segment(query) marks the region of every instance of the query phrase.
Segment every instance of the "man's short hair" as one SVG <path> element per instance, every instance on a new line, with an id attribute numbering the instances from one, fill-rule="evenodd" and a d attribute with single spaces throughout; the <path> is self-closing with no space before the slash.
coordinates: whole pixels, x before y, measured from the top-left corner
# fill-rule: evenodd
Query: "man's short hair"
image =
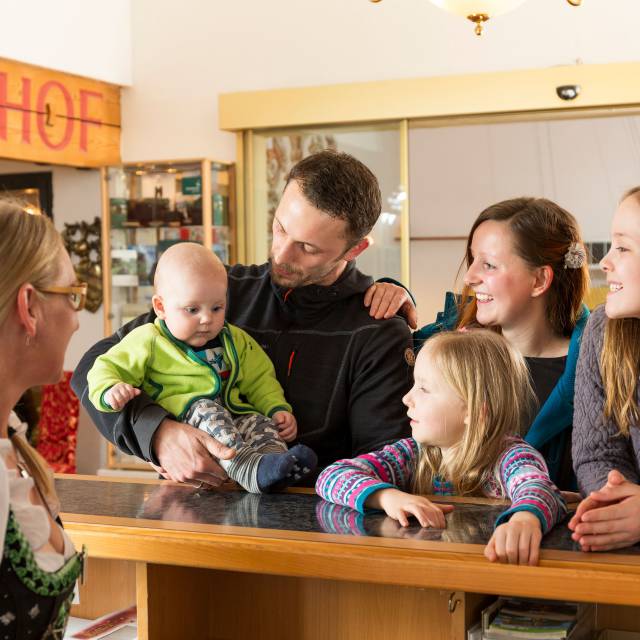
<path id="1" fill-rule="evenodd" d="M 333 217 L 344 220 L 347 224 L 347 239 L 350 244 L 355 244 L 363 238 L 371 231 L 381 212 L 381 194 L 378 180 L 368 167 L 348 153 L 325 150 L 302 159 L 292 168 L 287 178 L 285 188 L 293 179 L 297 182 L 307 200 L 316 208 Z"/>

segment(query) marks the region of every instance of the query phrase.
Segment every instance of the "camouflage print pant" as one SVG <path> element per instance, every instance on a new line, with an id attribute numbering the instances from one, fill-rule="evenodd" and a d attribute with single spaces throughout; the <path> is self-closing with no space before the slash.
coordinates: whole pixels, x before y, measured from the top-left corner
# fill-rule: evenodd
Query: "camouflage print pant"
<path id="1" fill-rule="evenodd" d="M 220 463 L 230 477 L 251 493 L 258 493 L 257 480 L 257 467 L 263 455 L 267 453 L 283 453 L 287 451 L 287 446 L 280 436 L 272 420 L 260 414 L 250 414 L 234 417 L 218 400 L 202 399 L 192 404 L 183 420 L 207 433 L 223 444 L 237 451 L 236 457 L 229 461 L 221 460 Z"/>

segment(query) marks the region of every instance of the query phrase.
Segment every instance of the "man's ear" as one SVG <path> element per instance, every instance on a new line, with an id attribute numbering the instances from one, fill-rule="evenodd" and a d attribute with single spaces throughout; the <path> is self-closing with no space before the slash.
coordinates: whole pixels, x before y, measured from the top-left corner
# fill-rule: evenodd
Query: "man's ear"
<path id="1" fill-rule="evenodd" d="M 19 321 L 23 326 L 27 335 L 30 338 L 35 338 L 38 321 L 37 304 L 37 292 L 31 283 L 25 283 L 19 288 L 17 298 L 17 309 Z"/>
<path id="2" fill-rule="evenodd" d="M 152 305 L 155 313 L 157 317 L 164 320 L 166 316 L 164 308 L 164 304 L 160 295 L 154 294 L 152 298 Z"/>
<path id="3" fill-rule="evenodd" d="M 373 240 L 370 236 L 366 236 L 344 254 L 343 259 L 347 261 L 353 260 L 369 247 L 373 244 Z"/>
<path id="4" fill-rule="evenodd" d="M 532 297 L 538 297 L 546 292 L 550 287 L 553 281 L 554 275 L 552 267 L 548 265 L 536 268 L 534 272 L 535 279 L 534 280 L 534 287 L 532 291 Z"/>

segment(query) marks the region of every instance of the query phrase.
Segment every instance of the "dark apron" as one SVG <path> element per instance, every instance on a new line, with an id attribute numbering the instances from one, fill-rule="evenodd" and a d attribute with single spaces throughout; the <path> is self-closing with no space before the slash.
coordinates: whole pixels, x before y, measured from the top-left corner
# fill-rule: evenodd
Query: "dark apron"
<path id="1" fill-rule="evenodd" d="M 61 568 L 54 572 L 46 572 L 37 565 L 32 549 L 21 531 L 11 509 L 9 513 L 2 560 L 0 567 L 0 640 L 34 640 L 39 639 L 62 640 L 68 617 L 76 581 L 81 574 L 84 557 L 84 552 L 74 554 Z"/>

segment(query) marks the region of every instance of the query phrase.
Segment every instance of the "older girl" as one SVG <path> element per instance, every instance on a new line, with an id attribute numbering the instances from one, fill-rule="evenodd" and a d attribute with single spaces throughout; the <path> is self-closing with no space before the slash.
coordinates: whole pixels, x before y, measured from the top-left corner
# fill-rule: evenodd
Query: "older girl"
<path id="1" fill-rule="evenodd" d="M 376 452 L 337 462 L 326 468 L 317 481 L 316 490 L 325 500 L 351 507 L 362 513 L 368 508 L 381 509 L 407 527 L 409 516 L 415 516 L 423 527 L 445 528 L 445 514 L 453 507 L 431 502 L 421 494 L 481 496 L 511 499 L 511 506 L 498 518 L 495 531 L 484 552 L 490 560 L 537 565 L 541 537 L 565 515 L 566 508 L 562 497 L 550 479 L 542 455 L 512 433 L 521 428 L 532 393 L 524 360 L 502 337 L 490 331 L 476 330 L 467 332 L 445 332 L 431 339 L 418 355 L 415 371 L 415 384 L 403 400 L 408 409 L 413 437 L 405 439 Z"/>
<path id="2" fill-rule="evenodd" d="M 640 410 L 638 399 L 640 372 L 640 187 L 635 187 L 624 196 L 613 218 L 611 249 L 599 264 L 606 274 L 609 291 L 604 307 L 598 308 L 590 318 L 585 331 L 576 377 L 573 452 L 575 468 L 579 486 L 585 497 L 569 524 L 574 538 L 585 551 L 607 550 L 629 546 L 640 542 Z"/>
<path id="3" fill-rule="evenodd" d="M 3 638 L 62 638 L 75 582 L 80 572 L 81 560 L 57 520 L 58 503 L 53 485 L 53 477 L 46 463 L 24 439 L 21 426 L 12 420 L 11 410 L 25 390 L 33 386 L 58 382 L 62 375 L 65 350 L 72 334 L 78 327 L 77 311 L 83 306 L 86 285 L 78 284 L 70 259 L 55 228 L 45 216 L 27 214 L 17 205 L 0 201 L 0 371 L 5 371 L 0 390 L 0 542 L 4 549 L 0 570 L 0 619 Z"/>
<path id="4" fill-rule="evenodd" d="M 460 306 L 449 293 L 445 310 L 434 323 L 414 334 L 417 349 L 432 335 L 443 329 L 483 326 L 499 331 L 525 358 L 535 394 L 528 420 L 522 423 L 520 435 L 544 455 L 552 480 L 563 489 L 575 489 L 571 458 L 571 430 L 573 422 L 573 387 L 580 340 L 589 312 L 582 302 L 589 283 L 586 256 L 577 222 L 572 215 L 553 202 L 542 198 L 517 198 L 493 204 L 479 215 L 469 233 L 466 252 L 466 270 Z"/>

